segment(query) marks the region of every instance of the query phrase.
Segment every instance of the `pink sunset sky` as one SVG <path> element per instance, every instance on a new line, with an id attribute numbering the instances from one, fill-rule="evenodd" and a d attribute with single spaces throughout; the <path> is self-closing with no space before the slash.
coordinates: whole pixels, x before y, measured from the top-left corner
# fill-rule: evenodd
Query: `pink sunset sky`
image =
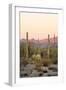
<path id="1" fill-rule="evenodd" d="M 55 33 L 55 36 L 59 35 L 58 34 L 58 30 L 57 32 L 58 28 L 58 14 L 51 14 L 37 13 L 21 13 L 20 16 L 20 39 L 25 39 L 26 37 L 26 32 L 28 32 L 29 36 L 28 34 L 29 39 L 33 39 L 32 38 L 36 39 L 40 38 L 38 39 L 43 39 L 48 37 L 48 34 L 50 34 L 50 37 L 53 37 Z"/>

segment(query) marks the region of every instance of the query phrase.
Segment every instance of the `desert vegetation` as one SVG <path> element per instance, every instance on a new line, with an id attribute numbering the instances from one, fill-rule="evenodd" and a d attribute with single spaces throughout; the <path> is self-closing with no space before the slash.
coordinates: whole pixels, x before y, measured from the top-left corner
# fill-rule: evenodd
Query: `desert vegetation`
<path id="1" fill-rule="evenodd" d="M 31 41 L 29 41 L 29 36 L 27 31 L 26 36 L 26 40 L 24 42 L 20 42 L 20 77 L 31 77 L 46 76 L 57 76 L 58 74 L 58 51 L 57 42 L 55 46 L 55 37 L 54 39 L 54 43 L 53 45 L 54 46 L 50 45 L 51 44 L 50 39 L 50 35 L 48 34 L 47 42 L 47 46 L 45 47 L 41 47 L 40 44 L 40 40 L 38 40 L 38 44 L 36 46 L 34 45 L 35 43 Z"/>

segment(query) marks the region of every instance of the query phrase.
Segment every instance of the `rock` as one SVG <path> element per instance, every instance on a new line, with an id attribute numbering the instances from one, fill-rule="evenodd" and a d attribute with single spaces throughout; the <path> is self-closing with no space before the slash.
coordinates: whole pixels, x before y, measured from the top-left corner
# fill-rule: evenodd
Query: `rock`
<path id="1" fill-rule="evenodd" d="M 26 75 L 30 76 L 30 75 L 34 69 L 35 67 L 35 65 L 33 64 L 27 64 L 25 67 L 21 66 L 21 71 L 20 71 L 22 76 L 28 76 Z"/>
<path id="2" fill-rule="evenodd" d="M 24 65 L 21 65 L 20 68 L 20 70 L 24 70 Z"/>
<path id="3" fill-rule="evenodd" d="M 21 71 L 20 74 L 21 77 L 27 77 L 28 75 L 26 71 Z"/>
<path id="4" fill-rule="evenodd" d="M 57 71 L 58 69 L 58 65 L 53 65 L 55 64 L 51 65 L 47 68 L 50 70 Z"/>
<path id="5" fill-rule="evenodd" d="M 46 71 L 47 72 L 48 71 L 48 67 L 46 67 L 42 66 L 41 69 L 41 71 Z"/>
<path id="6" fill-rule="evenodd" d="M 27 64 L 24 69 L 28 69 L 33 70 L 35 67 L 35 65 L 33 64 Z"/>
<path id="7" fill-rule="evenodd" d="M 57 76 L 58 74 L 58 72 L 53 72 L 52 70 L 48 70 L 48 76 Z"/>
<path id="8" fill-rule="evenodd" d="M 36 77 L 43 76 L 43 72 L 40 71 L 40 72 L 36 70 L 33 70 L 30 76 L 32 77 Z"/>
<path id="9" fill-rule="evenodd" d="M 58 65 L 53 64 L 48 67 L 50 68 L 58 68 Z"/>
<path id="10" fill-rule="evenodd" d="M 43 76 L 43 72 L 39 72 L 39 76 Z"/>
<path id="11" fill-rule="evenodd" d="M 32 70 L 31 70 L 27 68 L 23 70 L 29 75 L 31 74 Z"/>
<path id="12" fill-rule="evenodd" d="M 24 69 L 27 73 L 29 76 L 32 72 L 32 71 L 35 67 L 35 65 L 31 64 L 29 64 L 25 66 Z"/>
<path id="13" fill-rule="evenodd" d="M 37 70 L 33 70 L 30 76 L 33 77 L 39 76 L 39 72 Z"/>
<path id="14" fill-rule="evenodd" d="M 48 76 L 48 73 L 43 73 L 43 76 Z"/>

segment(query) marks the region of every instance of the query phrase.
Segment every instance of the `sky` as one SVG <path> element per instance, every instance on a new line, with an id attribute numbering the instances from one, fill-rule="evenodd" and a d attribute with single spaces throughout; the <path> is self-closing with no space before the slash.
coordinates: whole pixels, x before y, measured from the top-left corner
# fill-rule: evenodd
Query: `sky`
<path id="1" fill-rule="evenodd" d="M 44 39 L 48 37 L 48 34 L 50 34 L 50 37 L 53 37 L 55 33 L 55 36 L 59 35 L 58 34 L 58 14 L 51 14 L 37 13 L 20 13 L 20 39 L 26 39 L 26 32 L 28 32 L 28 38 L 31 39 L 41 39 L 39 40 Z"/>

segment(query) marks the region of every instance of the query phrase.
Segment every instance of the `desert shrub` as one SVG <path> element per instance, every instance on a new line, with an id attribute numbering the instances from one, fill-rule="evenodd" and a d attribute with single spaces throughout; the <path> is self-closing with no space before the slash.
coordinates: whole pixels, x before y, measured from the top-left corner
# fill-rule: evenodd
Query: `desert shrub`
<path id="1" fill-rule="evenodd" d="M 35 63 L 36 67 L 35 69 L 39 71 L 41 71 L 42 62 L 41 64 L 41 62 L 37 62 Z"/>
<path id="2" fill-rule="evenodd" d="M 26 45 L 25 43 L 20 43 L 20 57 L 26 57 L 26 47 L 25 49 Z"/>
<path id="3" fill-rule="evenodd" d="M 52 60 L 47 58 L 43 59 L 42 58 L 42 62 L 44 66 L 48 66 L 48 65 L 52 64 Z"/>
<path id="4" fill-rule="evenodd" d="M 26 65 L 29 63 L 29 59 L 27 58 L 22 58 L 22 60 L 20 60 L 20 64 L 25 66 Z"/>
<path id="5" fill-rule="evenodd" d="M 41 58 L 40 54 L 34 55 L 36 54 L 32 55 L 32 60 L 39 61 L 41 60 Z"/>
<path id="6" fill-rule="evenodd" d="M 36 54 L 32 55 L 32 59 L 34 62 L 36 66 L 35 70 L 36 68 L 39 72 L 41 69 L 42 63 L 41 62 L 41 58 L 40 54 L 34 55 Z"/>
<path id="7" fill-rule="evenodd" d="M 53 64 L 58 64 L 58 58 L 53 58 L 52 61 Z"/>
<path id="8" fill-rule="evenodd" d="M 57 58 L 58 56 L 58 49 L 56 48 L 50 48 L 50 58 Z"/>
<path id="9" fill-rule="evenodd" d="M 47 58 L 47 48 L 42 48 L 40 53 L 42 58 Z"/>

